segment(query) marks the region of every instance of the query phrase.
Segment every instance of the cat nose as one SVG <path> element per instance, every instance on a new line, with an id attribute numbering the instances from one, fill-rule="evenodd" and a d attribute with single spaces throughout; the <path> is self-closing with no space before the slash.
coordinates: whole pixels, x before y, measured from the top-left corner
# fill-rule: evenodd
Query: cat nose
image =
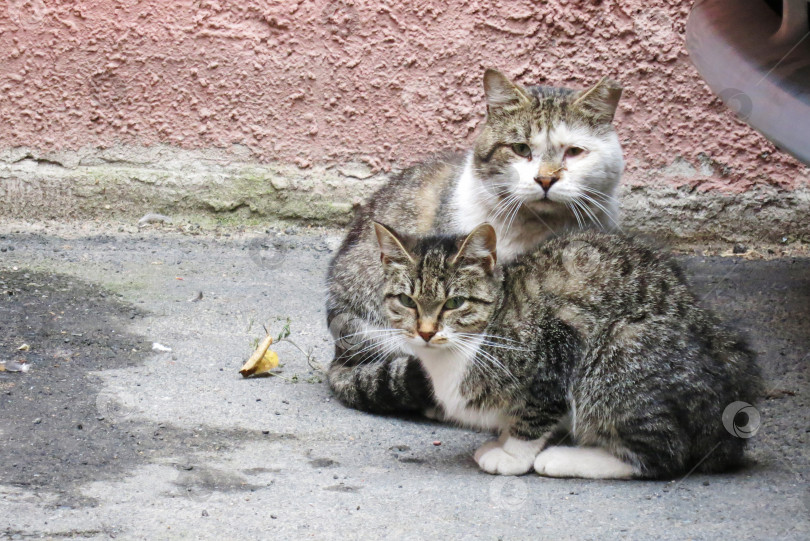
<path id="1" fill-rule="evenodd" d="M 534 181 L 541 185 L 545 192 L 549 191 L 550 187 L 560 179 L 559 175 L 555 174 L 546 176 L 542 175 L 535 177 Z"/>
<path id="2" fill-rule="evenodd" d="M 423 338 L 427 344 L 428 341 L 429 342 L 436 333 L 437 332 L 428 332 L 418 331 L 419 336 Z"/>

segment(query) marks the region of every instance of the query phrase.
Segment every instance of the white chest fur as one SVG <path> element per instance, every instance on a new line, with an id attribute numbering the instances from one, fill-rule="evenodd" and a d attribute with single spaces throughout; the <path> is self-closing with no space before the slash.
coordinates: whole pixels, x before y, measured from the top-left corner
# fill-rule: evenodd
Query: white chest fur
<path id="1" fill-rule="evenodd" d="M 414 353 L 422 362 L 432 382 L 435 397 L 444 410 L 446 418 L 470 427 L 494 430 L 506 427 L 506 420 L 499 410 L 484 410 L 468 407 L 468 400 L 462 396 L 460 391 L 462 383 L 471 365 L 472 354 L 448 348 L 426 347 L 414 347 Z"/>
<path id="2" fill-rule="evenodd" d="M 509 212 L 498 213 L 496 209 L 500 201 L 475 177 L 472 165 L 472 154 L 468 154 L 465 166 L 457 182 L 453 199 L 453 221 L 456 233 L 466 234 L 482 223 L 488 222 L 495 228 L 498 241 L 498 258 L 500 262 L 508 262 L 537 245 L 540 238 L 524 230 L 520 221 L 507 220 Z"/>

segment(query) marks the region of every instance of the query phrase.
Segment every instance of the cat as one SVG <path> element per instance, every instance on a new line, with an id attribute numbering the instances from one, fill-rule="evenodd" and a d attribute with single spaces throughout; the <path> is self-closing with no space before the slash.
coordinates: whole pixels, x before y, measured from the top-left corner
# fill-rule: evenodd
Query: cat
<path id="1" fill-rule="evenodd" d="M 612 124 L 622 87 L 606 78 L 586 90 L 533 86 L 524 88 L 494 70 L 486 70 L 483 80 L 487 103 L 487 117 L 469 153 L 455 156 L 447 155 L 410 168 L 381 188 L 358 214 L 328 269 L 327 322 L 336 340 L 335 355 L 328 371 L 328 381 L 339 400 L 352 407 L 379 413 L 430 411 L 435 405 L 421 366 L 414 358 L 389 356 L 375 338 L 386 324 L 378 298 L 383 277 L 371 220 L 384 221 L 406 234 L 466 234 L 482 221 L 490 221 L 500 237 L 500 258 L 504 262 L 532 249 L 558 231 L 589 226 L 610 229 L 618 224 L 618 206 L 615 193 L 624 165 L 621 148 Z"/>
<path id="2" fill-rule="evenodd" d="M 623 479 L 634 478 L 672 478 L 695 469 L 705 472 L 721 471 L 740 464 L 746 440 L 727 432 L 722 421 L 726 407 L 736 401 L 754 403 L 763 390 L 754 355 L 741 338 L 721 327 L 713 315 L 700 308 L 679 267 L 671 258 L 630 237 L 597 232 L 575 233 L 555 239 L 505 265 L 496 265 L 496 230 L 484 223 L 465 236 L 409 237 L 375 222 L 384 278 L 381 298 L 388 321 L 385 347 L 402 355 L 414 354 L 421 362 L 446 418 L 463 425 L 500 431 L 501 437 L 478 448 L 474 457 L 481 469 L 492 474 L 519 475 L 534 469 L 544 476 Z M 566 436 L 568 445 L 554 445 Z"/>

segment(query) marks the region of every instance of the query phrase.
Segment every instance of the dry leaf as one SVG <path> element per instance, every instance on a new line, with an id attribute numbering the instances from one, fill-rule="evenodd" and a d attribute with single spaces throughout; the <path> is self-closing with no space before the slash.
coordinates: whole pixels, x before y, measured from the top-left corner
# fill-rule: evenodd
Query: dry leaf
<path id="1" fill-rule="evenodd" d="M 242 376 L 246 377 L 267 372 L 278 366 L 279 360 L 277 353 L 273 351 L 269 351 L 269 347 L 274 341 L 273 336 L 267 335 L 263 341 L 259 345 L 250 358 L 239 371 Z"/>
<path id="2" fill-rule="evenodd" d="M 268 372 L 275 368 L 279 365 L 279 359 L 278 355 L 275 351 L 267 350 L 260 360 L 254 363 L 249 362 L 244 365 L 240 372 L 245 378 L 253 375 L 260 375 Z"/>
<path id="3" fill-rule="evenodd" d="M 26 343 L 25 343 L 16 349 L 19 351 L 29 351 L 31 346 Z"/>

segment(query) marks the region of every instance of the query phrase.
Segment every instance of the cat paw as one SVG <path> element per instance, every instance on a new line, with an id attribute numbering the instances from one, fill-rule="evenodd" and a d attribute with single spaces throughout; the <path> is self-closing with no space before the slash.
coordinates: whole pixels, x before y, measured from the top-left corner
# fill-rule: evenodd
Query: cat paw
<path id="1" fill-rule="evenodd" d="M 510 437 L 502 438 L 487 442 L 476 451 L 474 457 L 480 468 L 487 473 L 505 475 L 521 475 L 531 470 L 534 459 L 542 445 L 539 440 L 525 441 Z"/>
<path id="2" fill-rule="evenodd" d="M 482 445 L 475 451 L 474 456 L 475 461 L 480 464 L 480 460 L 483 455 L 494 449 L 498 448 L 502 448 L 503 444 L 501 440 L 497 439 L 495 440 L 491 440 L 487 442 Z"/>
<path id="3" fill-rule="evenodd" d="M 475 458 L 480 468 L 487 473 L 505 475 L 520 475 L 530 471 L 534 457 L 528 456 L 516 456 L 507 452 L 501 447 L 495 447 Z"/>
<path id="4" fill-rule="evenodd" d="M 443 422 L 447 420 L 446 416 L 443 409 L 439 407 L 430 408 L 423 411 L 423 414 L 426 418 L 440 422 Z"/>
<path id="5" fill-rule="evenodd" d="M 633 466 L 621 460 L 603 449 L 594 447 L 549 447 L 537 455 L 534 461 L 534 469 L 538 474 L 549 477 L 571 477 L 595 479 L 631 479 L 636 472 Z"/>

